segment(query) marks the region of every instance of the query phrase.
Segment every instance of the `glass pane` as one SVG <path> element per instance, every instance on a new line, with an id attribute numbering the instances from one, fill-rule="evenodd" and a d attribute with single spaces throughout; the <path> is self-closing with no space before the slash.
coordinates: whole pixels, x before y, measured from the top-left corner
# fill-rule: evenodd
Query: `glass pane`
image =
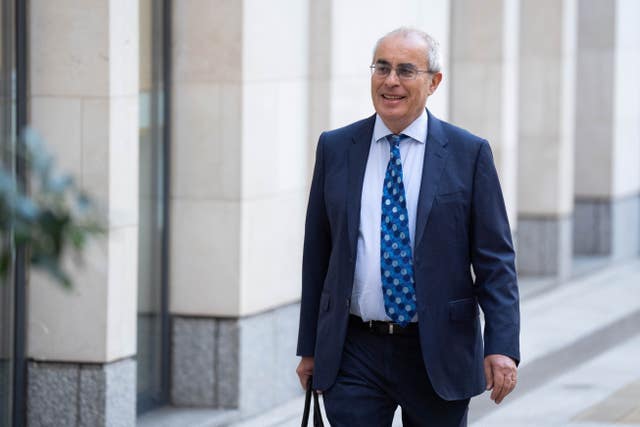
<path id="1" fill-rule="evenodd" d="M 162 71 L 162 2 L 151 0 L 139 0 L 140 9 L 140 129 L 139 138 L 140 148 L 139 157 L 139 258 L 138 289 L 138 325 L 137 368 L 138 412 L 142 412 L 152 407 L 163 403 L 162 362 L 163 353 L 161 300 L 162 292 L 162 234 L 164 226 L 162 210 L 164 200 L 163 175 Z"/>
<path id="2" fill-rule="evenodd" d="M 15 81 L 13 1 L 5 0 L 0 0 L 0 160 L 3 175 L 15 180 L 14 158 L 15 130 Z M 0 427 L 10 426 L 11 422 L 13 355 L 13 329 L 14 311 L 13 278 L 10 274 L 0 278 Z M 11 230 L 0 229 L 0 248 L 2 256 L 8 255 L 10 260 L 8 270 L 12 272 L 13 250 L 11 245 L 10 234 Z"/>

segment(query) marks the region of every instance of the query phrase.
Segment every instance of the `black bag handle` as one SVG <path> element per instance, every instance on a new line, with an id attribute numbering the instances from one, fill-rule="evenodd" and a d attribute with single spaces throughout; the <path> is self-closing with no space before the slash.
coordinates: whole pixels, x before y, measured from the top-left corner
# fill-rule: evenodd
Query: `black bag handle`
<path id="1" fill-rule="evenodd" d="M 307 427 L 308 425 L 311 401 L 311 396 L 313 395 L 314 404 L 313 415 L 313 427 L 324 427 L 322 416 L 320 408 L 319 400 L 317 391 L 312 389 L 312 377 L 309 377 L 307 384 L 303 414 L 301 427 Z"/>

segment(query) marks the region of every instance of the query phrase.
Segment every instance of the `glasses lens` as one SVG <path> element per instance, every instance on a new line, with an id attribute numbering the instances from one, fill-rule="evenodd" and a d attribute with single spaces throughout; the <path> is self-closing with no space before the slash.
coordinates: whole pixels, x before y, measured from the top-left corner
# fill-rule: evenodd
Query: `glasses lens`
<path id="1" fill-rule="evenodd" d="M 383 77 L 388 76 L 391 70 L 391 67 L 387 65 L 381 64 L 377 64 L 372 66 L 372 69 L 375 75 Z"/>
<path id="2" fill-rule="evenodd" d="M 404 80 L 412 80 L 417 77 L 418 71 L 414 67 L 408 66 L 399 66 L 395 68 L 398 78 Z M 391 73 L 393 69 L 390 65 L 384 64 L 375 64 L 370 66 L 372 74 L 378 77 L 388 77 Z"/>
<path id="3" fill-rule="evenodd" d="M 403 66 L 401 66 L 396 69 L 399 78 L 407 80 L 409 79 L 413 79 L 415 78 L 417 74 L 416 70 L 411 67 Z"/>

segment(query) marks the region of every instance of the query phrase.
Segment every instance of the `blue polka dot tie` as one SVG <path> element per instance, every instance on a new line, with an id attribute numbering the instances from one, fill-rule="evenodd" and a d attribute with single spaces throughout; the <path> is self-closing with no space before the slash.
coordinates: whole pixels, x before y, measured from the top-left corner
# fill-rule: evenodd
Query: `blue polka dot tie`
<path id="1" fill-rule="evenodd" d="M 400 141 L 407 136 L 391 135 L 387 137 L 390 145 L 390 158 L 386 171 L 383 187 L 381 225 L 381 266 L 382 288 L 386 313 L 393 321 L 405 327 L 416 314 L 416 306 L 412 254 L 408 223 L 408 214 L 403 179 L 402 165 L 399 147 Z"/>

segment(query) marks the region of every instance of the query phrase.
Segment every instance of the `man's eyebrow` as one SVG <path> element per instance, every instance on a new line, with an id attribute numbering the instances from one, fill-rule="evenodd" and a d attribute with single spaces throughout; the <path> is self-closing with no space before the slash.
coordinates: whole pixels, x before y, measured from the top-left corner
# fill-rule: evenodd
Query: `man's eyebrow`
<path id="1" fill-rule="evenodd" d="M 418 68 L 415 64 L 411 63 L 401 63 L 397 65 L 398 67 L 409 68 L 417 69 Z M 391 65 L 391 63 L 383 59 L 378 59 L 376 62 L 376 64 L 385 65 Z"/>

